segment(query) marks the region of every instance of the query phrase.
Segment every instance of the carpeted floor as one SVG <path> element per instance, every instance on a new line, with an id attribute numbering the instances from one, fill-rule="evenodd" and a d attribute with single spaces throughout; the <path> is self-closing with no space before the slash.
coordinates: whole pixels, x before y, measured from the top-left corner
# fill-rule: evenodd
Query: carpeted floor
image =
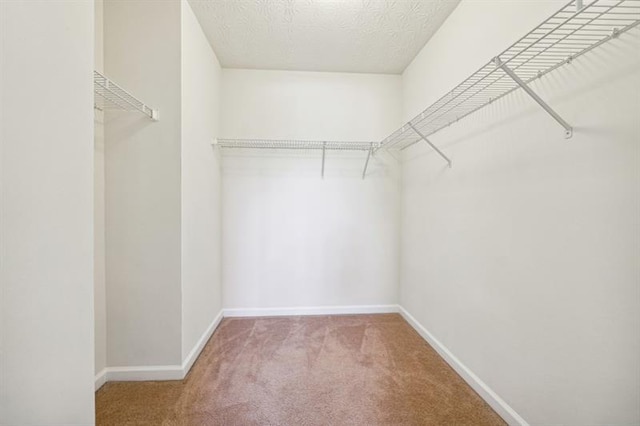
<path id="1" fill-rule="evenodd" d="M 437 354 L 398 314 L 371 315 L 224 319 L 203 351 L 185 380 L 168 382 L 109 382 L 96 393 L 97 424 L 103 425 L 387 425 L 505 425 L 501 419 Z"/>

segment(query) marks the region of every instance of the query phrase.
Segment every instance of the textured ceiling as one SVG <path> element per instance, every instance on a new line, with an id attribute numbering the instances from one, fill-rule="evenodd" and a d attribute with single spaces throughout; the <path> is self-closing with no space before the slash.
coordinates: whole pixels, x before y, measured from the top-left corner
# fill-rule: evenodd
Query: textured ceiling
<path id="1" fill-rule="evenodd" d="M 400 74 L 458 4 L 459 0 L 189 0 L 192 7 L 223 67 L 267 69 Z"/>

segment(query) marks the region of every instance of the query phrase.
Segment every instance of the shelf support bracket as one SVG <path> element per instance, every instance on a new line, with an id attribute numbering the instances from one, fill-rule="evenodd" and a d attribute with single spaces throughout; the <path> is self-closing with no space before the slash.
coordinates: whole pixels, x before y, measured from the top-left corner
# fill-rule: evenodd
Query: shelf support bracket
<path id="1" fill-rule="evenodd" d="M 368 152 L 365 163 L 364 168 L 362 175 L 362 178 L 364 181 L 366 173 L 369 161 L 372 154 L 373 148 L 373 143 L 368 151 Z"/>
<path id="2" fill-rule="evenodd" d="M 322 157 L 321 174 L 321 178 L 324 179 L 325 161 L 326 143 L 327 142 L 323 142 L 322 153 Z"/>
<path id="3" fill-rule="evenodd" d="M 499 57 L 494 57 L 495 66 L 501 69 L 519 86 L 537 103 L 561 125 L 565 130 L 565 138 L 567 139 L 572 137 L 573 132 L 573 128 L 541 98 L 519 77 L 505 64 L 501 60 Z"/>
<path id="4" fill-rule="evenodd" d="M 452 167 L 452 163 L 450 159 L 439 149 L 423 134 L 417 129 L 413 126 L 413 124 L 409 122 L 408 124 L 416 134 L 426 142 L 448 163 L 448 167 L 450 168 Z"/>

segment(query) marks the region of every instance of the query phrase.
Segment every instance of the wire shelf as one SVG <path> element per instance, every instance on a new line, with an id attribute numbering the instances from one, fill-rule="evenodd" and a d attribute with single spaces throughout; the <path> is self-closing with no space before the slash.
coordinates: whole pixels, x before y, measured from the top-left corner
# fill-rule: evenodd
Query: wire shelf
<path id="1" fill-rule="evenodd" d="M 298 140 L 278 140 L 256 139 L 218 139 L 215 145 L 224 150 L 243 149 L 293 150 L 319 151 L 322 153 L 321 172 L 321 177 L 324 179 L 326 151 L 358 151 L 367 152 L 361 179 L 365 178 L 370 159 L 375 149 L 380 144 L 377 142 L 359 142 L 337 141 L 320 141 Z"/>
<path id="2" fill-rule="evenodd" d="M 220 148 L 227 149 L 264 149 L 287 150 L 317 150 L 360 151 L 368 151 L 379 144 L 376 142 L 358 142 L 336 141 L 320 141 L 298 140 L 277 140 L 255 139 L 218 139 L 217 144 Z"/>
<path id="3" fill-rule="evenodd" d="M 154 121 L 158 121 L 158 111 L 151 108 L 139 100 L 122 88 L 97 71 L 94 71 L 94 107 L 100 110 L 113 110 L 136 111 L 140 112 L 146 115 Z"/>
<path id="4" fill-rule="evenodd" d="M 573 0 L 493 59 L 414 118 L 383 140 L 376 149 L 402 150 L 422 140 L 426 141 L 444 158 L 451 163 L 427 138 L 431 135 L 519 88 L 523 89 L 564 127 L 567 137 L 571 137 L 572 128 L 526 85 L 604 43 L 640 24 L 640 0 L 596 0 L 583 6 L 582 0 Z"/>

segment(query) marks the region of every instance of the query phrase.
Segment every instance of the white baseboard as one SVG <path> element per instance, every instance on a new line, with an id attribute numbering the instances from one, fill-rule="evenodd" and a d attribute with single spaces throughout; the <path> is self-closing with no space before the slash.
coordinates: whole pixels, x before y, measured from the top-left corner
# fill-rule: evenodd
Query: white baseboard
<path id="1" fill-rule="evenodd" d="M 137 366 L 115 367 L 107 367 L 106 382 L 117 381 L 155 381 L 176 380 L 180 380 L 184 378 L 183 370 L 181 365 L 158 365 L 154 366 Z"/>
<path id="2" fill-rule="evenodd" d="M 330 306 L 308 307 L 265 308 L 238 308 L 224 309 L 224 317 L 258 317 L 312 315 L 331 315 L 387 313 L 399 313 L 399 305 L 355 305 L 353 306 Z"/>
<path id="3" fill-rule="evenodd" d="M 186 377 L 191 368 L 206 344 L 212 335 L 219 325 L 222 320 L 224 316 L 224 310 L 221 310 L 209 326 L 193 348 L 184 360 L 182 366 L 183 373 L 183 377 Z"/>
<path id="4" fill-rule="evenodd" d="M 428 342 L 449 365 L 480 395 L 509 425 L 529 426 L 527 422 L 511 407 L 486 384 L 467 367 L 456 357 L 422 325 L 400 305 L 399 311 L 403 317 L 418 333 L 422 338 Z"/>
<path id="5" fill-rule="evenodd" d="M 269 316 L 304 315 L 362 314 L 381 313 L 396 313 L 400 311 L 398 305 L 362 305 L 358 306 L 333 306 L 311 307 L 224 309 L 217 315 L 181 365 L 134 366 L 120 367 L 107 367 L 95 376 L 95 389 L 97 390 L 108 381 L 149 381 L 182 380 L 190 370 L 209 339 L 224 317 L 246 317 Z"/>
<path id="6" fill-rule="evenodd" d="M 111 381 L 153 381 L 182 380 L 188 372 L 211 336 L 220 323 L 224 315 L 224 311 L 220 311 L 198 341 L 194 347 L 185 359 L 182 365 L 133 366 L 119 367 L 107 367 L 95 376 L 95 389 L 97 390 L 105 383 Z"/>
<path id="7" fill-rule="evenodd" d="M 103 368 L 100 372 L 96 374 L 94 379 L 95 383 L 95 391 L 99 390 L 106 382 L 107 376 L 107 369 Z"/>

